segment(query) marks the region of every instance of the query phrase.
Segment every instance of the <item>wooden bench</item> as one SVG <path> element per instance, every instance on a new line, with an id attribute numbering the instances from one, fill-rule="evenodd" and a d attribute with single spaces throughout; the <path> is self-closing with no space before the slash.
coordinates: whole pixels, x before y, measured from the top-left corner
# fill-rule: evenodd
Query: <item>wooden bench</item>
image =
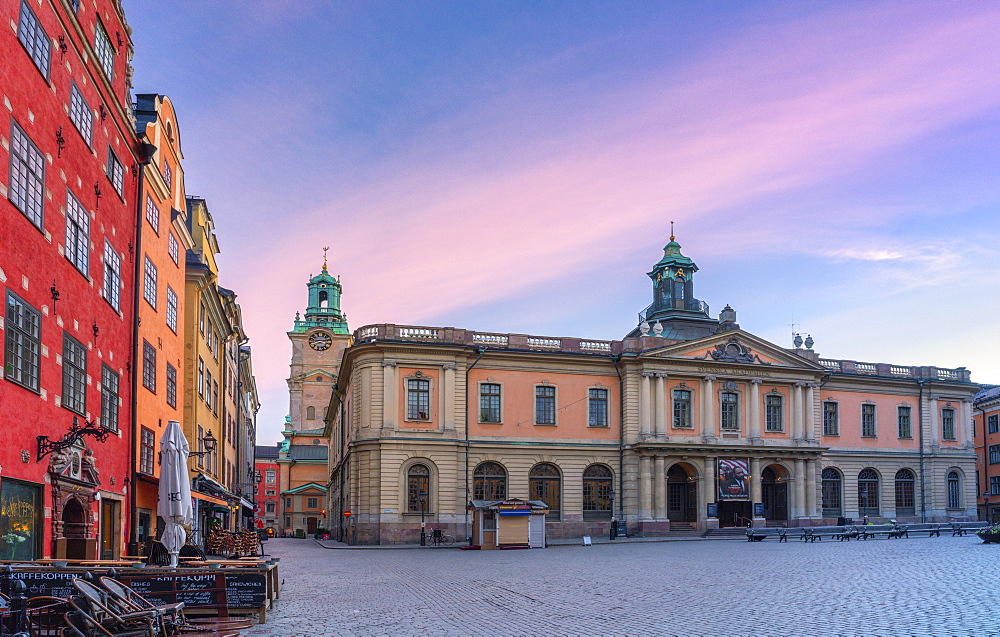
<path id="1" fill-rule="evenodd" d="M 746 534 L 749 542 L 759 542 L 771 537 L 777 537 L 781 541 L 786 541 L 784 537 L 786 529 L 782 528 L 748 528 Z"/>
<path id="2" fill-rule="evenodd" d="M 970 532 L 976 533 L 975 532 L 989 527 L 991 525 L 987 522 L 954 522 L 950 524 L 952 529 L 952 536 L 963 536 Z"/>
<path id="3" fill-rule="evenodd" d="M 905 537 L 905 529 L 896 525 L 865 525 L 860 527 L 860 534 L 859 539 L 865 539 L 883 536 L 887 539 L 900 538 Z"/>
<path id="4" fill-rule="evenodd" d="M 904 537 L 908 537 L 911 533 L 915 534 L 926 533 L 928 537 L 936 536 L 939 537 L 941 529 L 943 525 L 936 523 L 927 523 L 923 524 L 911 524 L 902 526 Z"/>

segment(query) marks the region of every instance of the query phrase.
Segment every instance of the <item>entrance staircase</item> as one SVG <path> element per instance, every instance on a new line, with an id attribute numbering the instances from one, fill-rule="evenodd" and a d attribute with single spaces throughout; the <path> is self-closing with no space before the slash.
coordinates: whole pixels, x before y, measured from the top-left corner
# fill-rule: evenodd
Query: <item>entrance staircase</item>
<path id="1" fill-rule="evenodd" d="M 702 536 L 711 539 L 741 539 L 746 540 L 746 527 L 725 527 L 727 528 L 710 529 Z"/>

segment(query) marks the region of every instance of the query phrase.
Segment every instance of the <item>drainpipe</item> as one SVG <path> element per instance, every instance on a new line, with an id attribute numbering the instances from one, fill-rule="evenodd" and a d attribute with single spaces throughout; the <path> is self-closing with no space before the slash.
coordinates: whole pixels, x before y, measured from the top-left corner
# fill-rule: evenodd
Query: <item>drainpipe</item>
<path id="1" fill-rule="evenodd" d="M 138 424 L 137 411 L 139 345 L 139 321 L 140 297 L 139 291 L 142 279 L 141 265 L 142 225 L 144 217 L 142 207 L 145 166 L 149 164 L 156 147 L 147 142 L 140 142 L 141 159 L 137 173 L 137 179 L 134 248 L 133 252 L 134 268 L 132 311 L 133 315 L 132 332 L 130 411 L 130 463 L 131 482 L 128 494 L 129 522 L 128 555 L 137 555 L 138 550 L 137 521 L 137 503 L 136 496 L 138 472 L 136 466 L 138 449 L 136 432 Z"/>
<path id="2" fill-rule="evenodd" d="M 471 544 L 471 532 L 470 528 L 468 504 L 471 500 L 470 493 L 469 468 L 470 447 L 469 424 L 469 375 L 471 371 L 478 363 L 486 352 L 486 348 L 477 348 L 476 351 L 478 355 L 472 365 L 466 368 L 465 377 L 465 407 L 464 411 L 465 431 L 465 499 L 466 503 L 465 512 L 465 534 Z"/>
<path id="3" fill-rule="evenodd" d="M 923 399 L 924 385 L 927 379 L 916 379 L 919 389 L 918 412 L 919 467 L 920 479 L 921 523 L 926 523 L 925 481 L 925 461 L 923 423 Z"/>
<path id="4" fill-rule="evenodd" d="M 621 354 L 611 356 L 619 382 L 619 430 L 620 434 L 619 451 L 619 519 L 625 522 L 624 507 L 624 398 L 624 380 L 619 365 Z M 626 537 L 627 535 L 627 522 L 626 524 Z"/>

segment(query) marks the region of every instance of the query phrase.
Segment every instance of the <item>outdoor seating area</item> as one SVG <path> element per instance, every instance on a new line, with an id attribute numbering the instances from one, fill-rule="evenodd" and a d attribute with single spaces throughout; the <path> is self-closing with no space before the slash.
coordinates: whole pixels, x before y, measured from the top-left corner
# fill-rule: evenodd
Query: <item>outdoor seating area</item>
<path id="1" fill-rule="evenodd" d="M 276 559 L 211 560 L 195 557 L 176 567 L 160 567 L 124 560 L 41 560 L 31 563 L 8 563 L 0 571 L 0 637 L 15 636 L 127 637 L 181 635 L 222 637 L 239 635 L 241 631 L 266 621 L 266 614 L 281 592 Z"/>
<path id="2" fill-rule="evenodd" d="M 779 542 L 787 542 L 789 538 L 798 538 L 809 544 L 826 539 L 842 541 L 876 539 L 874 538 L 898 539 L 925 534 L 929 537 L 940 537 L 942 530 L 950 530 L 953 537 L 961 536 L 981 530 L 989 525 L 983 522 L 942 523 L 855 525 L 790 528 L 748 528 L 746 534 L 748 542 L 760 542 L 770 538 L 777 538 Z"/>

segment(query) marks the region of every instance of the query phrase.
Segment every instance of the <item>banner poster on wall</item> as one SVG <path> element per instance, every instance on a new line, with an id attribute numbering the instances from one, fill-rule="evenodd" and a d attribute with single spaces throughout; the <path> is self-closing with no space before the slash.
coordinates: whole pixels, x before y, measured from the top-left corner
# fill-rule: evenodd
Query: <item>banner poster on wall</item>
<path id="1" fill-rule="evenodd" d="M 748 462 L 744 459 L 718 459 L 718 468 L 719 500 L 749 500 L 749 479 Z"/>

